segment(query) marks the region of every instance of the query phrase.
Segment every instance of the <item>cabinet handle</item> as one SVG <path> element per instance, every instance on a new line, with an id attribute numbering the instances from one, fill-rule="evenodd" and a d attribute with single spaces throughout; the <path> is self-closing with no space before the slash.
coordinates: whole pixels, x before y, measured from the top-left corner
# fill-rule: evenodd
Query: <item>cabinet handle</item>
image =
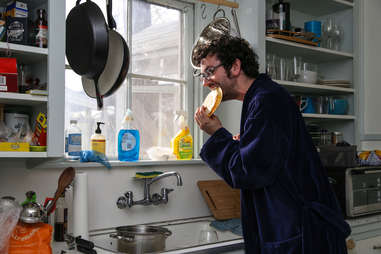
<path id="1" fill-rule="evenodd" d="M 374 244 L 373 249 L 381 249 L 381 245 L 375 245 Z"/>

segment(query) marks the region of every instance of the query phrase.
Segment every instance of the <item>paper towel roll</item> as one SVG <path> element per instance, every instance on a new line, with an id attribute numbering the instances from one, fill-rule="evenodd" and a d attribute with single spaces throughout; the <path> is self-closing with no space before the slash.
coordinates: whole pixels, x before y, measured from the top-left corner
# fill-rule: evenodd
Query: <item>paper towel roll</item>
<path id="1" fill-rule="evenodd" d="M 74 180 L 73 197 L 73 235 L 76 237 L 80 235 L 84 239 L 89 240 L 88 227 L 88 198 L 87 193 L 88 191 L 87 174 L 83 172 L 77 172 Z"/>

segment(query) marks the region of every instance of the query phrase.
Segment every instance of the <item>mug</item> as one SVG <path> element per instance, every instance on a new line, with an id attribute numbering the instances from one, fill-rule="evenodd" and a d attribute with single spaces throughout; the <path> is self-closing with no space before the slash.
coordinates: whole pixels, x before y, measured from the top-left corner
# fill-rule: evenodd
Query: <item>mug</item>
<path id="1" fill-rule="evenodd" d="M 314 101 L 313 97 L 307 96 L 301 96 L 300 103 L 300 109 L 302 113 L 316 113 L 315 108 Z"/>
<path id="2" fill-rule="evenodd" d="M 327 113 L 332 114 L 343 115 L 347 114 L 348 106 L 348 102 L 346 99 L 334 98 L 331 97 L 329 101 L 329 112 Z"/>

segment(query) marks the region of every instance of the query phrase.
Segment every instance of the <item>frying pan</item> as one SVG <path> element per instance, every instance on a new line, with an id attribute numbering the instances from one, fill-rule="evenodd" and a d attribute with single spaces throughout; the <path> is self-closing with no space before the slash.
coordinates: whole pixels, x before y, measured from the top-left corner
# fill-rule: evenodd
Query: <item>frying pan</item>
<path id="1" fill-rule="evenodd" d="M 94 80 L 94 88 L 96 93 L 98 108 L 102 108 L 103 104 L 103 101 L 98 88 L 98 80 L 105 66 L 108 54 L 109 45 L 107 24 L 100 8 L 94 3 L 88 0 L 80 5 L 81 0 L 77 0 L 76 5 L 69 13 L 66 20 L 66 55 L 69 63 L 74 72 L 80 75 Z"/>
<path id="2" fill-rule="evenodd" d="M 98 82 L 99 92 L 102 97 L 106 97 L 110 95 L 118 89 L 123 82 L 126 77 L 129 67 L 130 56 L 128 47 L 123 37 L 115 30 L 116 26 L 115 22 L 109 22 L 109 42 L 108 55 L 107 59 L 106 64 L 99 78 Z M 96 97 L 96 92 L 94 84 L 94 80 L 82 76 L 82 82 L 83 88 L 85 92 L 89 97 L 94 98 Z M 107 6 L 107 12 L 109 17 L 113 20 L 112 15 L 112 0 L 109 0 Z"/>

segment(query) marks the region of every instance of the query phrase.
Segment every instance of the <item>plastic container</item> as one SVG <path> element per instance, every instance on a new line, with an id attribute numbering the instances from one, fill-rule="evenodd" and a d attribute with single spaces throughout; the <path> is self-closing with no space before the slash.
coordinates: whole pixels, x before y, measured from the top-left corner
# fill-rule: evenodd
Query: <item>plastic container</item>
<path id="1" fill-rule="evenodd" d="M 106 141 L 105 136 L 101 134 L 102 132 L 100 128 L 100 125 L 105 123 L 101 122 L 97 122 L 97 128 L 95 131 L 95 135 L 94 133 L 91 137 L 91 150 L 95 152 L 101 153 L 101 154 L 105 155 L 106 147 Z"/>
<path id="2" fill-rule="evenodd" d="M 171 146 L 173 154 L 175 155 L 178 160 L 188 160 L 192 159 L 193 155 L 193 139 L 190 133 L 189 127 L 187 125 L 187 121 L 185 117 L 185 113 L 183 112 L 178 114 L 175 120 L 175 122 L 180 129 L 178 132 L 171 141 Z"/>
<path id="3" fill-rule="evenodd" d="M 80 129 L 77 125 L 77 120 L 70 120 L 70 125 L 66 132 L 65 139 L 65 150 L 66 158 L 70 160 L 77 160 L 80 158 L 80 154 L 82 149 L 82 134 Z"/>
<path id="4" fill-rule="evenodd" d="M 134 120 L 132 112 L 129 108 L 127 111 L 123 121 L 122 126 L 119 132 L 118 137 L 118 160 L 123 161 L 135 161 L 139 160 L 140 140 L 140 135 L 138 129 L 134 125 L 133 120 Z"/>

